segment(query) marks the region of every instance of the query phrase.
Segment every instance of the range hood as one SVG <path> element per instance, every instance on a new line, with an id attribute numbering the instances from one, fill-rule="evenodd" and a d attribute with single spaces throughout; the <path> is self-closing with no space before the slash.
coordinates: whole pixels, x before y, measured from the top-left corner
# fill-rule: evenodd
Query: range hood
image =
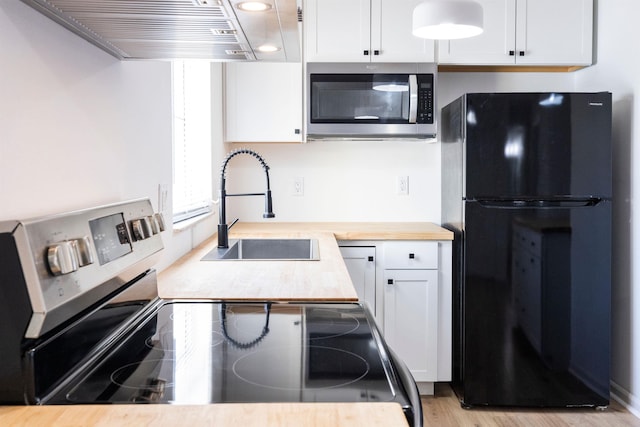
<path id="1" fill-rule="evenodd" d="M 272 7 L 265 12 L 247 12 L 236 7 L 244 0 L 21 0 L 60 24 L 121 60 L 150 60 L 203 59 L 221 61 L 254 61 L 297 62 L 301 60 L 299 23 L 301 14 L 296 0 L 266 0 Z M 273 52 L 260 52 L 257 48 L 267 44 L 275 46 L 280 50 Z"/>

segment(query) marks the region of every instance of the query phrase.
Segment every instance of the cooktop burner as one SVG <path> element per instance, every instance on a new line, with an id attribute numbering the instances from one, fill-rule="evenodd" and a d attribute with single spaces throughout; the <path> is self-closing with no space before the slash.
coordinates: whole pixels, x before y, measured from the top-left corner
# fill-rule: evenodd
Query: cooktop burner
<path id="1" fill-rule="evenodd" d="M 326 375 L 316 379 L 313 385 L 314 389 L 326 389 L 347 386 L 365 377 L 369 371 L 369 364 L 363 357 L 351 352 L 331 347 L 308 346 L 303 349 L 309 354 L 313 353 L 318 363 L 322 363 L 322 367 L 316 367 L 316 372 L 325 371 Z M 277 348 L 277 347 L 257 350 L 240 357 L 232 366 L 233 373 L 243 381 L 256 386 L 272 389 L 299 391 L 299 384 L 289 382 L 288 376 L 263 376 L 264 364 L 281 364 L 283 354 L 295 354 L 298 348 Z"/>
<path id="2" fill-rule="evenodd" d="M 396 383 L 381 355 L 385 353 L 374 333 L 364 309 L 356 304 L 232 304 L 208 302 L 166 302 L 107 356 L 94 366 L 75 384 L 50 403 L 174 403 L 344 401 L 391 401 L 397 399 Z"/>

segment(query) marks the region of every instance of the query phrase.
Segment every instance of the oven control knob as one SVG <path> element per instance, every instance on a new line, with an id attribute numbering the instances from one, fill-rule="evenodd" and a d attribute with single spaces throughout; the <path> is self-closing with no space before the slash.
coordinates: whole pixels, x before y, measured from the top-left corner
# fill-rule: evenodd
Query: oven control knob
<path id="1" fill-rule="evenodd" d="M 135 219 L 130 222 L 131 230 L 132 237 L 134 241 L 138 241 L 143 239 L 144 238 L 143 227 L 141 220 L 142 219 Z"/>
<path id="2" fill-rule="evenodd" d="M 152 228 L 150 223 L 147 217 L 143 217 L 145 218 L 140 218 L 132 220 L 130 224 L 131 224 L 131 229 L 134 241 L 138 241 L 146 239 L 152 236 L 153 234 Z"/>
<path id="3" fill-rule="evenodd" d="M 154 214 L 154 218 L 155 218 L 158 225 L 158 228 L 160 232 L 165 231 L 165 227 L 164 218 L 162 213 L 159 212 Z"/>
<path id="4" fill-rule="evenodd" d="M 159 226 L 155 217 L 156 216 L 151 215 L 151 216 L 146 217 L 147 221 L 149 224 L 151 228 L 152 234 L 158 234 L 160 230 L 159 231 Z"/>
<path id="5" fill-rule="evenodd" d="M 93 255 L 91 251 L 91 242 L 89 236 L 84 237 L 79 239 L 72 240 L 71 243 L 73 246 L 76 253 L 77 258 L 79 267 L 81 267 L 92 264 L 94 261 Z"/>
<path id="6" fill-rule="evenodd" d="M 48 264 L 51 272 L 54 275 L 61 275 L 70 273 L 78 269 L 78 259 L 74 244 L 70 241 L 65 241 L 49 246 L 47 253 Z"/>

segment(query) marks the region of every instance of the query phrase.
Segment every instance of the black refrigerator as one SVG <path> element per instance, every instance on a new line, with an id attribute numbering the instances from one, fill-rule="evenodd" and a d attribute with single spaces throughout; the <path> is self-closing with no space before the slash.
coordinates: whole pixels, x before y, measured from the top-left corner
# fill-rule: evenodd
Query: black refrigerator
<path id="1" fill-rule="evenodd" d="M 538 407 L 602 407 L 609 405 L 610 348 L 612 155 L 611 150 L 611 93 L 468 93 L 450 103 L 441 112 L 442 224 L 454 232 L 453 385 L 463 407 L 489 406 Z"/>

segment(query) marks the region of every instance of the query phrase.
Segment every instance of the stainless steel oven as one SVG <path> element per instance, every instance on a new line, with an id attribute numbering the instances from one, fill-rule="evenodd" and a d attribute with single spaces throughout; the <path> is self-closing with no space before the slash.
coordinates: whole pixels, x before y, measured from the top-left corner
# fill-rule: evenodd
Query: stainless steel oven
<path id="1" fill-rule="evenodd" d="M 258 402 L 399 402 L 411 426 L 422 426 L 422 409 L 416 385 L 404 364 L 387 347 L 366 307 L 356 303 L 276 303 L 268 301 L 240 302 L 201 300 L 163 300 L 158 298 L 156 276 L 152 266 L 162 247 L 159 224 L 148 200 L 130 202 L 33 220 L 0 222 L 0 358 L 3 362 L 0 378 L 0 404 L 140 404 Z"/>
<path id="2" fill-rule="evenodd" d="M 435 138 L 437 129 L 435 96 L 436 78 L 436 65 L 428 63 L 308 63 L 306 72 L 307 102 L 307 139 L 394 139 L 405 138 L 431 140 Z"/>

